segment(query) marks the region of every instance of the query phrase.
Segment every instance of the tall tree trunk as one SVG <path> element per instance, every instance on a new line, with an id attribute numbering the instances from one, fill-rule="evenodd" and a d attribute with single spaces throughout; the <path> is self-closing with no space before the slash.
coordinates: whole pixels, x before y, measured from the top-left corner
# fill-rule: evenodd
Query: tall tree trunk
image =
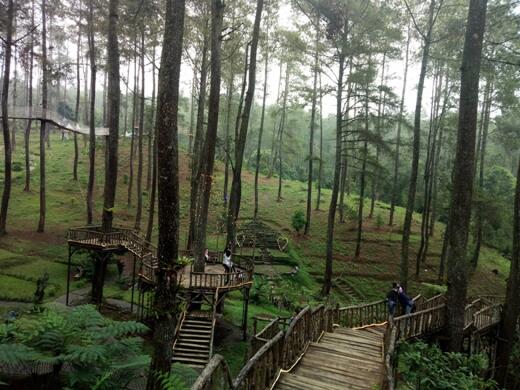
<path id="1" fill-rule="evenodd" d="M 191 87 L 190 104 L 190 128 L 188 148 L 188 154 L 191 156 L 193 152 L 193 148 L 195 119 L 195 95 L 197 76 L 196 78 L 197 70 L 197 62 L 195 62 L 193 68 L 192 83 Z"/>
<path id="2" fill-rule="evenodd" d="M 148 146 L 147 155 L 148 159 L 147 164 L 147 171 L 146 190 L 149 191 L 151 186 L 152 177 L 153 155 L 153 143 L 154 133 L 152 130 L 152 126 L 148 124 L 148 137 L 147 148 Z M 155 81 L 152 84 L 152 100 L 151 104 L 152 116 L 153 117 L 154 102 L 155 96 Z M 153 66 L 155 54 L 155 45 L 153 45 L 152 50 L 152 72 L 154 72 Z M 144 97 L 144 92 L 143 95 Z"/>
<path id="3" fill-rule="evenodd" d="M 508 384 L 509 371 L 511 367 L 511 357 L 514 345 L 518 344 L 518 324 L 520 313 L 520 301 L 518 297 L 520 293 L 520 159 L 519 162 L 515 195 L 513 221 L 513 246 L 511 264 L 509 276 L 507 284 L 506 297 L 503 312 L 503 318 L 500 330 L 500 337 L 498 340 L 498 348 L 496 365 L 498 369 L 497 379 L 501 388 L 509 389 Z"/>
<path id="4" fill-rule="evenodd" d="M 321 71 L 319 74 L 319 82 L 320 98 L 319 96 L 320 112 L 319 116 L 320 124 L 320 138 L 319 159 L 319 163 L 318 178 L 317 189 L 316 210 L 320 210 L 321 194 L 322 185 L 323 165 L 323 122 L 322 97 L 323 97 L 321 81 Z"/>
<path id="5" fill-rule="evenodd" d="M 127 66 L 126 86 L 125 95 L 125 103 L 124 120 L 124 124 L 123 139 L 126 140 L 128 128 L 128 104 L 129 98 L 130 70 L 130 59 Z"/>
<path id="6" fill-rule="evenodd" d="M 12 99 L 12 105 L 14 110 L 16 106 L 18 96 L 17 95 L 17 85 L 18 77 L 17 64 L 18 60 L 17 49 L 15 45 L 14 50 L 14 59 L 13 57 L 14 66 Z M 11 148 L 12 152 L 16 152 L 16 124 L 17 120 L 13 119 L 11 129 Z M 13 25 L 13 36 L 16 32 L 16 13 L 15 15 Z"/>
<path id="7" fill-rule="evenodd" d="M 360 191 L 359 195 L 358 216 L 357 240 L 356 241 L 355 258 L 358 259 L 361 253 L 361 247 L 363 227 L 363 212 L 365 193 L 366 172 L 366 168 L 368 156 L 368 145 L 367 136 L 369 132 L 369 86 L 367 83 L 365 92 L 364 105 L 365 116 L 364 121 L 364 135 L 362 132 L 362 137 L 365 139 L 363 149 L 363 157 L 361 170 L 360 177 Z M 370 65 L 370 58 L 369 63 Z"/>
<path id="8" fill-rule="evenodd" d="M 213 0 L 211 8 L 212 21 L 211 26 L 211 72 L 210 91 L 208 105 L 208 120 L 207 129 L 201 156 L 198 184 L 199 185 L 197 193 L 198 197 L 196 204 L 193 253 L 195 261 L 194 266 L 194 272 L 204 272 L 205 261 L 204 254 L 206 246 L 206 234 L 208 215 L 210 197 L 211 193 L 217 136 L 220 98 L 221 68 L 221 39 L 224 8 L 224 4 L 222 0 Z"/>
<path id="9" fill-rule="evenodd" d="M 45 160 L 46 154 L 45 145 L 46 123 L 42 119 L 40 129 L 40 188 L 39 199 L 40 203 L 39 212 L 39 220 L 37 232 L 44 232 L 46 215 L 46 169 Z M 41 62 L 42 72 L 41 95 L 41 102 L 42 110 L 46 110 L 48 107 L 48 84 L 49 72 L 47 60 L 47 39 L 46 16 L 46 0 L 42 0 L 41 5 L 41 24 L 42 28 L 41 37 Z"/>
<path id="10" fill-rule="evenodd" d="M 225 138 L 225 158 L 224 179 L 223 198 L 224 202 L 223 204 L 225 209 L 227 207 L 228 197 L 229 178 L 230 158 L 230 149 L 231 145 L 230 138 L 231 114 L 234 85 L 234 74 L 232 74 L 228 83 L 227 88 L 227 111 L 226 115 Z"/>
<path id="11" fill-rule="evenodd" d="M 490 115 L 492 90 L 490 78 L 486 82 L 484 98 L 484 112 L 482 128 L 482 134 L 480 143 L 479 164 L 479 174 L 478 183 L 479 191 L 483 192 L 484 180 L 485 156 L 486 152 Z M 477 268 L 483 236 L 483 205 L 481 199 L 477 206 L 476 215 L 476 239 L 474 251 L 471 262 L 473 268 Z"/>
<path id="12" fill-rule="evenodd" d="M 151 160 L 152 168 L 152 176 L 151 189 L 149 211 L 149 215 L 146 236 L 146 241 L 151 242 L 155 209 L 157 182 L 157 134 L 153 125 L 155 122 L 155 104 L 156 96 L 155 55 L 155 45 L 153 49 L 152 66 L 152 81 L 153 85 L 152 90 L 152 95 L 151 106 L 152 118 L 151 122 L 153 127 L 149 130 L 154 132 L 153 139 L 152 162 Z"/>
<path id="13" fill-rule="evenodd" d="M 137 118 L 137 113 L 136 115 L 137 107 L 138 81 L 137 52 L 137 34 L 134 39 L 134 80 L 133 101 L 132 118 L 131 141 L 130 150 L 129 173 L 128 191 L 127 202 L 128 207 L 131 205 L 133 190 L 134 167 L 135 145 L 135 130 Z"/>
<path id="14" fill-rule="evenodd" d="M 166 5 L 166 13 L 162 55 L 159 77 L 157 115 L 156 128 L 159 148 L 158 155 L 159 231 L 157 285 L 153 301 L 153 311 L 156 317 L 153 332 L 152 344 L 154 348 L 147 385 L 147 390 L 158 390 L 162 388 L 157 374 L 166 373 L 170 370 L 175 328 L 177 321 L 178 313 L 176 269 L 177 265 L 179 234 L 179 188 L 178 165 L 178 119 L 179 85 L 184 24 L 185 0 L 167 0 Z"/>
<path id="15" fill-rule="evenodd" d="M 413 140 L 413 153 L 407 204 L 404 222 L 401 250 L 400 281 L 406 291 L 408 281 L 409 243 L 412 226 L 412 219 L 415 206 L 415 202 L 420 152 L 421 114 L 424 84 L 429 56 L 432 32 L 434 22 L 435 0 L 430 0 L 429 12 L 428 30 L 423 43 L 422 61 L 417 90 L 417 95 L 414 119 Z"/>
<path id="16" fill-rule="evenodd" d="M 375 207 L 375 203 L 378 197 L 378 189 L 380 177 L 380 172 L 381 170 L 379 166 L 380 154 L 380 145 L 378 140 L 376 144 L 376 154 L 375 165 L 374 167 L 375 171 L 373 174 L 371 186 L 371 201 L 370 205 L 369 218 L 373 218 L 374 211 Z M 376 128 L 377 132 L 377 136 L 380 138 L 382 135 L 382 126 L 385 107 L 383 95 L 383 86 L 385 81 L 386 51 L 383 54 L 381 77 L 378 101 L 377 122 Z"/>
<path id="17" fill-rule="evenodd" d="M 90 63 L 91 76 L 90 81 L 90 99 L 89 138 L 89 174 L 87 186 L 87 224 L 89 225 L 93 223 L 93 194 L 95 178 L 95 158 L 96 146 L 95 123 L 95 109 L 96 87 L 96 76 L 97 68 L 96 61 L 94 29 L 94 6 L 92 0 L 89 4 L 88 31 L 88 40 Z"/>
<path id="18" fill-rule="evenodd" d="M 483 38 L 485 27 L 487 4 L 487 0 L 470 0 L 461 70 L 461 87 L 459 109 L 458 131 L 451 209 L 449 223 L 451 227 L 449 242 L 448 265 L 447 315 L 448 327 L 450 337 L 449 350 L 457 352 L 461 350 L 463 341 L 464 318 L 467 289 L 467 262 L 466 253 L 471 212 L 473 185 L 476 129 L 478 104 L 478 90 Z"/>
<path id="19" fill-rule="evenodd" d="M 264 77 L 263 94 L 259 135 L 257 147 L 256 162 L 254 184 L 254 218 L 258 218 L 258 205 L 259 201 L 258 188 L 258 183 L 260 167 L 261 159 L 261 153 L 262 139 L 264 127 L 267 90 L 268 67 L 269 61 L 269 43 L 268 36 L 269 32 L 267 28 L 266 33 L 265 52 Z"/>
<path id="20" fill-rule="evenodd" d="M 279 203 L 282 199 L 282 190 L 283 168 L 283 161 L 282 157 L 283 145 L 283 136 L 285 128 L 286 119 L 287 113 L 287 103 L 289 88 L 290 70 L 290 66 L 289 61 L 286 66 L 285 81 L 284 95 L 282 109 L 282 116 L 280 122 L 279 132 L 278 149 L 278 170 L 279 168 L 278 177 L 278 191 L 277 200 Z"/>
<path id="21" fill-rule="evenodd" d="M 314 74 L 313 87 L 311 111 L 310 136 L 309 137 L 309 156 L 307 192 L 307 199 L 306 220 L 304 230 L 305 235 L 309 235 L 312 213 L 312 196 L 313 174 L 314 146 L 314 140 L 315 124 L 317 100 L 317 90 L 319 58 L 319 42 L 320 36 L 318 27 L 316 30 L 315 50 L 314 63 Z M 318 22 L 320 16 L 318 12 L 316 17 Z"/>
<path id="22" fill-rule="evenodd" d="M 190 205 L 189 214 L 190 218 L 187 245 L 187 249 L 192 249 L 192 247 L 194 236 L 196 203 L 197 201 L 198 177 L 197 175 L 199 167 L 199 159 L 201 156 L 201 151 L 204 140 L 204 136 L 203 132 L 204 128 L 204 115 L 206 98 L 208 67 L 208 53 L 209 39 L 206 23 L 202 52 L 199 93 L 197 105 L 197 110 L 196 131 L 194 141 L 193 152 L 191 160 L 191 178 L 190 201 Z"/>
<path id="23" fill-rule="evenodd" d="M 103 89 L 102 102 L 103 112 L 102 110 L 103 126 L 106 127 L 107 125 L 107 103 L 106 105 L 107 99 L 107 73 L 105 70 L 103 73 Z"/>
<path id="24" fill-rule="evenodd" d="M 140 57 L 141 73 L 141 90 L 139 112 L 138 145 L 138 160 L 137 185 L 137 206 L 135 226 L 135 230 L 140 230 L 142 213 L 142 190 L 143 168 L 143 149 L 144 127 L 144 111 L 145 103 L 144 105 L 145 98 L 144 94 L 145 84 L 145 69 L 144 65 L 145 53 L 145 45 L 144 26 L 141 26 L 141 53 Z"/>
<path id="25" fill-rule="evenodd" d="M 30 116 L 32 116 L 33 96 L 33 85 L 34 63 L 34 12 L 35 14 L 34 0 L 31 0 L 31 25 L 30 42 L 29 65 L 29 80 L 27 94 L 28 92 L 28 103 Z M 32 120 L 28 119 L 24 135 L 25 164 L 25 182 L 24 191 L 29 193 L 30 189 L 30 180 L 31 176 L 30 167 L 30 135 L 32 124 Z"/>
<path id="26" fill-rule="evenodd" d="M 338 196 L 342 153 L 341 149 L 342 133 L 342 104 L 343 82 L 345 59 L 345 54 L 339 51 L 339 65 L 336 102 L 336 129 L 335 164 L 333 185 L 328 215 L 326 241 L 326 260 L 324 278 L 324 282 L 322 290 L 322 295 L 329 295 L 332 284 L 333 250 L 334 230 L 336 209 Z"/>
<path id="27" fill-rule="evenodd" d="M 271 178 L 273 174 L 276 161 L 276 154 L 277 148 L 276 148 L 278 136 L 276 115 L 275 114 L 273 129 L 272 143 L 271 152 L 271 157 L 272 161 L 267 177 Z M 276 105 L 278 106 L 281 98 L 281 87 L 282 79 L 283 61 L 280 60 L 279 65 L 279 75 L 277 93 Z"/>
<path id="28" fill-rule="evenodd" d="M 241 176 L 244 152 L 251 108 L 254 96 L 256 77 L 256 61 L 262 11 L 263 10 L 264 0 L 257 0 L 256 10 L 251 45 L 249 67 L 249 80 L 242 117 L 240 125 L 240 131 L 235 143 L 235 166 L 234 166 L 227 221 L 227 244 L 234 248 L 236 226 L 236 222 L 239 214 L 241 197 Z"/>
<path id="29" fill-rule="evenodd" d="M 109 7 L 108 33 L 107 42 L 107 66 L 108 82 L 107 97 L 108 101 L 107 114 L 107 122 L 109 133 L 107 140 L 107 165 L 105 169 L 104 198 L 102 221 L 103 231 L 108 232 L 112 230 L 113 214 L 117 183 L 118 161 L 119 122 L 120 104 L 120 75 L 119 56 L 118 33 L 118 0 L 109 0 Z"/>
<path id="30" fill-rule="evenodd" d="M 409 61 L 409 53 L 411 37 L 411 30 L 409 25 L 408 27 L 408 31 L 406 47 L 405 61 L 403 81 L 398 121 L 397 127 L 396 146 L 394 163 L 393 184 L 388 226 L 393 226 L 395 209 L 399 192 L 399 188 L 398 179 L 399 175 L 400 155 L 401 133 L 402 125 L 403 121 L 404 105 L 407 84 L 407 80 Z"/>
<path id="31" fill-rule="evenodd" d="M 8 101 L 11 55 L 13 39 L 13 27 L 15 15 L 15 9 L 14 0 L 8 0 L 7 9 L 7 21 L 4 56 L 3 83 L 1 99 L 2 118 L 2 122 L 4 142 L 4 186 L 2 194 L 2 198 L 0 212 L 0 236 L 6 234 L 7 217 L 11 188 L 12 158 L 11 141 L 10 136 L 8 114 Z"/>
<path id="32" fill-rule="evenodd" d="M 75 114 L 75 120 L 77 124 L 79 121 L 80 96 L 81 92 L 80 66 L 80 62 L 81 34 L 81 17 L 78 21 L 78 34 L 77 41 L 76 64 L 76 91 Z M 73 174 L 73 180 L 76 181 L 78 180 L 78 176 L 77 172 L 78 168 L 79 152 L 77 136 L 77 132 L 74 132 L 74 151 Z"/>

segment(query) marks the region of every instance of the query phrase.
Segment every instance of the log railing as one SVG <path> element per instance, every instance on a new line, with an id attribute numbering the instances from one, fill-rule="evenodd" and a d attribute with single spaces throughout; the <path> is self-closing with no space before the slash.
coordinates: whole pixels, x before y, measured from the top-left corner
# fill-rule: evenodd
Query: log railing
<path id="1" fill-rule="evenodd" d="M 189 287 L 193 289 L 200 288 L 227 288 L 240 286 L 252 282 L 253 272 L 250 270 L 238 269 L 238 271 L 224 274 L 199 272 L 190 272 Z"/>
<path id="2" fill-rule="evenodd" d="M 193 390 L 229 390 L 233 389 L 233 385 L 230 374 L 229 368 L 223 356 L 219 355 L 214 355 L 204 369 L 191 388 Z"/>
<path id="3" fill-rule="evenodd" d="M 446 305 L 443 304 L 436 307 L 424 310 L 394 318 L 393 324 L 397 329 L 397 335 L 398 339 L 403 340 L 409 339 L 415 337 L 421 336 L 425 334 L 429 334 L 443 328 L 445 326 L 446 314 Z"/>
<path id="4" fill-rule="evenodd" d="M 276 335 L 264 345 L 251 357 L 233 382 L 233 389 L 262 390 L 269 388 L 275 381 L 279 371 L 282 367 L 282 359 L 285 339 L 283 330 Z"/>
<path id="5" fill-rule="evenodd" d="M 495 304 L 490 306 L 485 307 L 475 313 L 473 317 L 473 323 L 475 331 L 479 332 L 488 328 L 495 325 L 499 324 L 501 320 L 502 308 L 502 304 Z"/>
<path id="6" fill-rule="evenodd" d="M 388 312 L 386 300 L 381 300 L 379 301 L 362 305 L 350 306 L 337 309 L 337 316 L 336 320 L 339 325 L 349 328 L 359 327 L 376 323 L 381 323 L 387 320 L 388 316 Z"/>
<path id="7" fill-rule="evenodd" d="M 443 294 L 439 294 L 437 295 L 436 295 L 431 298 L 420 301 L 416 304 L 416 311 L 420 311 L 430 309 L 441 305 L 445 303 L 446 303 L 446 298 Z"/>

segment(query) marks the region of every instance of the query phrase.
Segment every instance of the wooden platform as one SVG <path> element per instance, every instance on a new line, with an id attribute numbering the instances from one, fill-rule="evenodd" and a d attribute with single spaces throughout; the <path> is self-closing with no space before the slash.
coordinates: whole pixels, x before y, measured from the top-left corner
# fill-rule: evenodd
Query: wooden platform
<path id="1" fill-rule="evenodd" d="M 384 369 L 383 364 L 383 346 L 385 326 L 360 329 L 353 329 L 339 328 L 333 333 L 325 333 L 318 343 L 311 343 L 304 356 L 290 372 L 282 372 L 279 379 L 274 388 L 280 390 L 345 390 L 350 389 L 359 390 L 379 388 L 382 382 Z"/>

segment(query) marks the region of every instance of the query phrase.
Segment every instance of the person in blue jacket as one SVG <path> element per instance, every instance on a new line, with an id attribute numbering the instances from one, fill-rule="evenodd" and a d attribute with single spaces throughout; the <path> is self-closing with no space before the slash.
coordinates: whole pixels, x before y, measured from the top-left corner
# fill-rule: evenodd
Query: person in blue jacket
<path id="1" fill-rule="evenodd" d="M 388 292 L 387 297 L 387 301 L 389 314 L 390 318 L 393 318 L 397 304 L 399 297 L 398 299 L 399 294 L 398 289 L 398 284 L 394 282 L 392 285 L 392 289 Z"/>
<path id="2" fill-rule="evenodd" d="M 403 289 L 398 289 L 398 299 L 400 304 L 403 308 L 405 312 L 405 314 L 411 314 L 414 303 L 412 299 L 406 295 Z"/>

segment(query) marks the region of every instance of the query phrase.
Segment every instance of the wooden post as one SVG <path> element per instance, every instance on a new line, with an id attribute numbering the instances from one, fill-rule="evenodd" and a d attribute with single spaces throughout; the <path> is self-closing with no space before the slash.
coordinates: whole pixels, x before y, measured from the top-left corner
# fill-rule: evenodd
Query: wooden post
<path id="1" fill-rule="evenodd" d="M 249 288 L 245 287 L 243 293 L 244 297 L 243 318 L 243 341 L 247 341 L 247 322 L 248 310 L 249 292 Z"/>
<path id="2" fill-rule="evenodd" d="M 69 300 L 70 284 L 70 277 L 71 261 L 71 257 L 72 255 L 71 250 L 71 246 L 69 245 L 68 257 L 67 276 L 66 295 L 66 306 L 70 305 L 69 304 Z"/>
<path id="3" fill-rule="evenodd" d="M 133 265 L 132 282 L 131 301 L 131 305 L 130 309 L 131 313 L 133 313 L 134 297 L 135 282 L 136 264 L 136 257 L 137 256 L 133 255 Z"/>

